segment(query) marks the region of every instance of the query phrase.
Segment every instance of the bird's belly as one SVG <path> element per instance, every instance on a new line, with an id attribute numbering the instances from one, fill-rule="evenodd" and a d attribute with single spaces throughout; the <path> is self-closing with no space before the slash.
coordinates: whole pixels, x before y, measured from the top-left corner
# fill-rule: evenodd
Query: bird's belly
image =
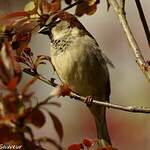
<path id="1" fill-rule="evenodd" d="M 81 50 L 80 52 L 75 49 L 75 50 L 68 51 L 60 53 L 60 54 L 55 56 L 51 56 L 52 58 L 52 62 L 55 68 L 58 75 L 63 83 L 70 85 L 73 89 L 73 91 L 80 94 L 81 95 L 85 96 L 89 95 L 101 97 L 104 97 L 106 88 L 105 89 L 106 83 L 105 70 L 100 66 L 99 65 L 96 60 L 91 63 L 89 57 L 89 53 L 86 52 Z"/>

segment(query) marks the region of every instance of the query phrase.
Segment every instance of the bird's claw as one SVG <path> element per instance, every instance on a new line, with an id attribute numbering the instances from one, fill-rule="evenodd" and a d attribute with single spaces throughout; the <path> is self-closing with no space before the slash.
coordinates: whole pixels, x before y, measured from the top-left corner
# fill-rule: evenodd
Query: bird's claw
<path id="1" fill-rule="evenodd" d="M 93 97 L 91 96 L 87 96 L 84 102 L 85 102 L 88 107 L 91 107 L 93 102 Z"/>

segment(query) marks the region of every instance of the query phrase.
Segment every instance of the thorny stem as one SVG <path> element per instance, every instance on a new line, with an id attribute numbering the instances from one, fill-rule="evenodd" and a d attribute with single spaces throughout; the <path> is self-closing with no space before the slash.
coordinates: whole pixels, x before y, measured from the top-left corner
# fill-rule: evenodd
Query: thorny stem
<path id="1" fill-rule="evenodd" d="M 122 2 L 120 5 L 117 0 L 109 0 L 110 5 L 112 6 L 117 15 L 122 26 L 128 40 L 129 44 L 133 50 L 134 52 L 135 58 L 136 56 L 136 61 L 142 71 L 148 80 L 149 82 L 150 80 L 150 76 L 149 67 L 147 63 L 146 63 L 139 47 L 136 40 L 135 39 L 131 31 L 130 27 L 126 18 L 124 7 L 125 5 L 124 0 L 122 0 Z"/>
<path id="2" fill-rule="evenodd" d="M 145 107 L 129 106 L 124 106 L 116 104 L 112 104 L 112 103 L 105 102 L 94 100 L 93 99 L 92 103 L 96 104 L 110 108 L 121 110 L 129 112 L 140 113 L 150 113 L 150 107 Z M 49 80 L 41 75 L 40 74 L 36 75 L 33 73 L 29 71 L 23 71 L 26 73 L 32 76 L 36 77 L 43 82 L 54 87 L 55 87 L 59 84 L 54 83 L 54 80 L 53 82 Z M 72 98 L 75 98 L 73 99 L 78 100 L 85 103 L 87 98 L 79 95 L 73 92 L 71 92 L 69 96 Z"/>

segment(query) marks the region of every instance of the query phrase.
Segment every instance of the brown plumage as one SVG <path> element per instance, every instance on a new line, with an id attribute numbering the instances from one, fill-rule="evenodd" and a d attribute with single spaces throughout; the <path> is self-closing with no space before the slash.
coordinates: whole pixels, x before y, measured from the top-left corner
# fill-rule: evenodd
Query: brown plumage
<path id="1" fill-rule="evenodd" d="M 107 58 L 99 48 L 98 44 L 94 38 L 77 19 L 76 17 L 66 12 L 60 12 L 50 17 L 45 26 L 38 32 L 45 34 L 49 36 L 51 40 L 51 46 L 50 50 L 52 63 L 62 83 L 67 84 L 73 87 L 73 91 L 83 96 L 93 96 L 93 98 L 102 101 L 109 101 L 110 89 L 110 85 L 109 74 L 106 63 L 112 65 L 111 61 Z M 105 146 L 111 145 L 106 123 L 106 108 L 95 104 L 94 104 L 89 108 L 93 115 L 94 115 L 97 129 L 97 133 L 100 145 Z"/>

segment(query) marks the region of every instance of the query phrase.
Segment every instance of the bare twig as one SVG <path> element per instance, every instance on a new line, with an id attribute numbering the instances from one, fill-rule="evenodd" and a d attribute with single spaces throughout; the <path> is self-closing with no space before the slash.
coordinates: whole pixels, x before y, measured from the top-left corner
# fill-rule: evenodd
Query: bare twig
<path id="1" fill-rule="evenodd" d="M 83 0 L 77 0 L 77 1 L 62 9 L 61 11 L 65 11 L 81 3 L 85 1 Z"/>
<path id="2" fill-rule="evenodd" d="M 126 18 L 124 7 L 124 3 L 122 1 L 122 5 L 119 4 L 117 0 L 109 0 L 110 5 L 112 6 L 116 13 L 122 26 L 130 45 L 134 52 L 135 58 L 136 56 L 136 61 L 142 71 L 147 78 L 149 82 L 150 80 L 150 76 L 149 67 L 145 60 L 144 61 L 144 57 L 143 57 L 140 49 L 131 31 L 130 27 Z"/>
<path id="3" fill-rule="evenodd" d="M 141 5 L 140 0 L 135 0 L 136 5 L 138 9 L 139 14 L 141 21 L 142 22 L 145 33 L 148 43 L 148 44 L 150 48 L 150 31 L 148 26 L 147 23 L 143 10 Z"/>
<path id="4" fill-rule="evenodd" d="M 125 11 L 125 0 L 121 0 L 121 4 L 120 4 L 123 10 Z"/>
<path id="5" fill-rule="evenodd" d="M 22 71 L 34 77 L 36 77 L 43 82 L 54 87 L 58 86 L 57 85 L 57 84 L 53 82 L 50 80 L 49 80 L 43 76 L 36 73 L 36 74 L 33 72 L 29 70 L 25 69 Z"/>
<path id="6" fill-rule="evenodd" d="M 110 108 L 121 110 L 130 112 L 139 113 L 150 113 L 150 107 L 145 107 L 129 106 L 122 106 L 117 104 L 113 104 L 111 103 L 105 102 L 94 100 L 93 99 L 92 103 L 96 104 Z M 36 76 L 37 78 L 43 82 L 54 87 L 55 87 L 59 84 L 57 84 L 51 81 L 39 74 L 37 75 Z M 86 99 L 88 98 L 79 95 L 73 92 L 71 92 L 69 96 L 72 98 L 75 98 L 73 99 L 78 100 L 82 102 L 86 103 Z M 26 73 L 30 75 L 35 77 L 35 75 L 35 74 L 29 71 L 23 71 Z M 45 100 L 47 102 L 48 101 L 50 97 L 47 97 L 49 98 Z"/>

